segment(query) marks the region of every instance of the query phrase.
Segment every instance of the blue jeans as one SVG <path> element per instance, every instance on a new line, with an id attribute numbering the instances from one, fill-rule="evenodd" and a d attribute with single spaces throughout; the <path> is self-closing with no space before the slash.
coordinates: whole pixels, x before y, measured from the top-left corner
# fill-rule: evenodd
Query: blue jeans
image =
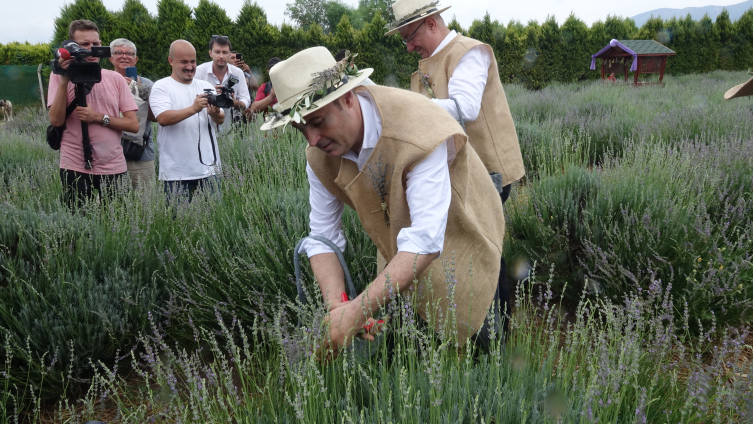
<path id="1" fill-rule="evenodd" d="M 192 180 L 164 181 L 164 190 L 167 196 L 169 203 L 172 196 L 175 195 L 187 198 L 190 203 L 196 189 L 200 188 L 209 194 L 221 195 L 220 184 L 221 179 L 216 176 L 211 176 L 205 178 Z"/>

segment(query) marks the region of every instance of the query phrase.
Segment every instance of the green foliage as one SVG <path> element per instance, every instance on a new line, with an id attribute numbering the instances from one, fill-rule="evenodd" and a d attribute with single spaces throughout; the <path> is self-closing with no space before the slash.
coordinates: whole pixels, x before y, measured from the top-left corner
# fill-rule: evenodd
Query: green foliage
<path id="1" fill-rule="evenodd" d="M 197 61 L 200 50 L 208 50 L 208 44 L 205 44 L 206 47 L 198 46 L 194 43 L 194 35 L 195 25 L 192 17 L 193 9 L 182 0 L 160 0 L 157 4 L 158 13 L 157 20 L 158 34 L 155 45 L 157 50 L 162 52 L 163 60 L 158 61 L 154 74 L 159 75 L 166 76 L 171 74 L 171 68 L 167 59 L 170 45 L 174 40 L 182 39 L 192 43 L 197 51 Z"/>
<path id="2" fill-rule="evenodd" d="M 209 43 L 212 35 L 224 35 L 229 37 L 233 30 L 233 23 L 224 10 L 216 3 L 209 0 L 200 0 L 198 5 L 194 11 L 194 25 L 193 38 L 192 42 L 196 48 L 197 52 L 197 62 L 199 64 L 210 61 L 209 53 Z M 232 49 L 237 51 L 234 45 Z"/>
<path id="3" fill-rule="evenodd" d="M 158 38 L 159 31 L 156 20 L 149 12 L 140 0 L 125 0 L 122 11 L 116 12 L 112 32 L 112 38 L 107 43 L 119 38 L 125 38 L 133 42 L 137 49 L 137 55 L 139 59 L 137 65 L 140 74 L 155 81 L 159 78 L 155 71 L 161 63 L 166 60 L 166 51 L 160 50 L 155 42 Z"/>
<path id="4" fill-rule="evenodd" d="M 75 0 L 74 2 L 65 4 L 61 9 L 61 13 L 55 21 L 55 27 L 51 44 L 56 47 L 63 41 L 69 39 L 68 30 L 70 23 L 75 20 L 86 19 L 94 22 L 98 27 L 101 41 L 106 42 L 111 39 L 110 29 L 112 29 L 114 18 L 113 14 L 107 10 L 101 0 Z"/>
<path id="5" fill-rule="evenodd" d="M 244 54 L 244 58 L 262 83 L 267 79 L 266 64 L 269 58 L 275 56 L 285 59 L 305 48 L 320 45 L 327 47 L 334 53 L 341 48 L 348 48 L 359 54 L 357 65 L 376 69 L 372 80 L 381 84 L 407 87 L 420 56 L 406 52 L 398 36 L 384 37 L 384 25 L 393 19 L 390 0 L 360 0 L 357 9 L 339 0 L 296 0 L 288 5 L 286 13 L 296 25 L 269 25 L 264 9 L 255 2 L 246 0 L 234 22 L 218 4 L 210 0 L 201 0 L 194 10 L 182 0 L 160 0 L 156 20 L 139 0 L 127 0 L 119 12 L 111 13 L 97 0 L 78 0 L 64 6 L 56 22 L 54 43 L 67 38 L 67 25 L 74 19 L 92 19 L 100 25 L 103 43 L 121 37 L 134 41 L 139 51 L 139 72 L 156 80 L 171 73 L 166 58 L 170 43 L 177 39 L 186 39 L 196 47 L 198 62 L 208 61 L 208 42 L 211 35 L 230 35 L 234 49 Z M 612 39 L 653 39 L 676 51 L 678 55 L 668 58 L 667 74 L 709 72 L 718 69 L 747 70 L 753 62 L 753 10 L 747 12 L 734 24 L 725 9 L 714 22 L 706 17 L 697 22 L 688 17 L 666 21 L 652 17 L 639 29 L 631 19 L 611 15 L 589 27 L 572 14 L 561 26 L 551 16 L 541 25 L 534 20 L 526 25 L 511 20 L 506 26 L 493 19 L 489 14 L 473 22 L 466 32 L 453 16 L 447 27 L 488 44 L 493 48 L 502 82 L 520 82 L 529 88 L 539 89 L 554 81 L 571 82 L 600 78 L 599 72 L 590 71 L 590 56 L 603 48 Z M 0 47 L 0 64 L 33 64 L 44 57 L 43 51 L 49 47 L 13 43 Z"/>

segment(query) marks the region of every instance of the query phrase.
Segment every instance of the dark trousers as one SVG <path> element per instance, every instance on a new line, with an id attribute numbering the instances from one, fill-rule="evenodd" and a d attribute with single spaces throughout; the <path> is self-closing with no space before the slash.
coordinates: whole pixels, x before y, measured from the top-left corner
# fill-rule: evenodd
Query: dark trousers
<path id="1" fill-rule="evenodd" d="M 104 175 L 89 174 L 65 169 L 60 169 L 60 176 L 63 189 L 62 203 L 72 209 L 82 207 L 86 201 L 94 200 L 94 195 L 93 190 L 97 190 L 101 202 L 105 202 L 113 198 L 117 190 L 118 183 L 126 174 L 125 172 L 120 174 Z"/>
<path id="2" fill-rule="evenodd" d="M 510 290 L 509 286 L 505 259 L 501 256 L 500 271 L 497 287 L 494 298 L 494 303 L 493 320 L 489 321 L 489 316 L 486 318 L 482 327 L 473 337 L 474 342 L 480 348 L 488 351 L 490 347 L 490 336 L 492 327 L 494 328 L 497 340 L 509 331 L 509 320 L 511 308 L 510 297 Z M 509 197 L 511 189 L 511 185 L 505 185 L 500 194 L 503 205 Z"/>
<path id="3" fill-rule="evenodd" d="M 168 203 L 170 203 L 172 196 L 179 196 L 182 198 L 187 198 L 188 202 L 191 202 L 194 192 L 199 188 L 200 188 L 213 194 L 221 194 L 220 187 L 220 179 L 216 176 L 211 176 L 206 178 L 190 180 L 168 181 L 164 181 L 164 190 L 167 195 Z"/>

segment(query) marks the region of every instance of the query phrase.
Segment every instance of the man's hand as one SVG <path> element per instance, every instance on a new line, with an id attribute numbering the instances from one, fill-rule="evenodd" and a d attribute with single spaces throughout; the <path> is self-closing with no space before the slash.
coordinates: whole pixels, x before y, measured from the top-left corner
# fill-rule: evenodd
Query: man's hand
<path id="1" fill-rule="evenodd" d="M 234 99 L 233 102 L 233 107 L 236 109 L 241 110 L 245 110 L 246 108 L 246 106 L 244 102 L 237 100 Z"/>
<path id="2" fill-rule="evenodd" d="M 209 115 L 213 117 L 219 117 L 219 116 L 222 111 L 219 107 L 207 104 L 206 108 Z"/>
<path id="3" fill-rule="evenodd" d="M 103 119 L 104 114 L 92 110 L 90 106 L 83 107 L 79 106 L 76 109 L 77 115 L 81 122 L 90 123 L 101 123 Z"/>
<path id="4" fill-rule="evenodd" d="M 192 111 L 195 113 L 193 114 L 201 112 L 203 109 L 208 107 L 208 99 L 206 95 L 204 94 L 200 94 L 202 95 L 197 95 L 192 106 Z"/>
<path id="5" fill-rule="evenodd" d="M 221 85 L 215 85 L 216 92 L 217 94 L 221 94 L 221 90 L 223 86 Z"/>
<path id="6" fill-rule="evenodd" d="M 71 58 L 63 60 L 63 59 L 58 60 L 58 64 L 61 69 L 66 70 L 67 70 L 69 66 L 76 59 L 72 58 Z M 70 80 L 67 74 L 67 73 L 64 75 L 60 75 L 60 81 L 61 85 L 67 85 Z"/>
<path id="7" fill-rule="evenodd" d="M 270 99 L 275 99 L 276 97 L 275 90 L 273 86 L 270 90 L 270 93 L 268 97 L 272 98 Z"/>
<path id="8" fill-rule="evenodd" d="M 367 318 L 361 310 L 360 305 L 354 302 L 347 302 L 347 304 L 335 309 L 330 312 L 325 320 L 329 326 L 329 338 L 321 341 L 318 355 L 326 361 L 332 360 L 338 356 L 342 348 L 346 347 L 355 337 L 360 336 L 365 339 L 371 341 L 376 340 L 372 334 L 363 331 L 363 325 L 367 322 Z M 328 352 L 331 348 L 332 352 Z"/>

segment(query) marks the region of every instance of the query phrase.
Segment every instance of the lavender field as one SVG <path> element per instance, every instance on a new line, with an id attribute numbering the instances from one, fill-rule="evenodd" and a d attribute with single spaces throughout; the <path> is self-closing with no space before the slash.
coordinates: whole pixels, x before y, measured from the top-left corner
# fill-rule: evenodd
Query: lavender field
<path id="1" fill-rule="evenodd" d="M 93 419 L 114 423 L 174 422 L 543 423 L 743 423 L 753 419 L 753 336 L 749 333 L 753 304 L 753 99 L 721 100 L 725 90 L 750 78 L 746 73 L 716 72 L 666 78 L 666 87 L 637 89 L 619 84 L 592 83 L 551 86 L 536 92 L 514 85 L 506 87 L 526 163 L 527 179 L 515 187 L 506 207 L 507 231 L 505 254 L 516 291 L 510 334 L 487 353 L 455 344 L 451 314 L 440 319 L 447 331 L 438 334 L 417 326 L 412 302 L 400 299 L 383 313 L 390 323 L 377 343 L 360 343 L 327 365 L 309 353 L 326 332 L 320 325 L 324 305 L 295 303 L 292 251 L 297 240 L 308 233 L 308 195 L 302 137 L 291 130 L 266 137 L 254 124 L 245 133 L 219 138 L 223 165 L 222 198 L 199 194 L 191 204 L 166 204 L 161 186 L 125 193 L 118 202 L 88 204 L 84 213 L 73 214 L 61 207 L 56 154 L 44 143 L 45 116 L 28 110 L 0 129 L 0 356 L 0 422 L 80 423 Z M 357 287 L 365 287 L 376 270 L 375 250 L 353 213 L 346 211 L 347 261 Z M 315 291 L 309 269 L 303 271 L 309 291 Z M 448 270 L 447 279 L 467 270 Z"/>

